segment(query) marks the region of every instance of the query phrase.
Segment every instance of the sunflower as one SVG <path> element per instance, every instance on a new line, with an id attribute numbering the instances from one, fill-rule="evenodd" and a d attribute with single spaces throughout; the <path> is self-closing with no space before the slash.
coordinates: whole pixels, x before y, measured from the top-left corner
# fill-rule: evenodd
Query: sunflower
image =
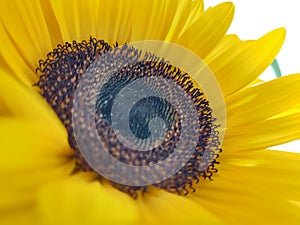
<path id="1" fill-rule="evenodd" d="M 296 74 L 282 77 L 268 82 L 261 81 L 258 77 L 273 61 L 285 39 L 285 29 L 275 29 L 257 40 L 242 41 L 235 35 L 225 35 L 233 18 L 234 8 L 233 3 L 223 3 L 205 11 L 202 0 L 142 0 L 54 1 L 50 0 L 22 1 L 0 1 L 0 71 L 1 75 L 0 90 L 0 150 L 1 197 L 0 206 L 1 224 L 191 224 L 300 224 L 300 177 L 299 154 L 279 151 L 272 151 L 268 148 L 300 138 L 300 75 Z M 135 48 L 128 48 L 127 42 L 154 40 L 174 43 L 191 51 L 205 62 L 216 77 L 225 99 L 227 119 L 225 136 L 221 146 L 218 134 L 218 123 L 213 116 L 209 102 L 195 83 L 196 78 L 160 59 L 157 64 L 146 61 L 129 68 L 132 73 L 128 79 L 139 78 L 140 73 L 146 74 L 149 68 L 154 74 L 162 74 L 169 77 L 189 94 L 197 107 L 199 119 L 212 134 L 212 138 L 204 138 L 204 145 L 214 146 L 208 167 L 203 173 L 198 171 L 199 162 L 204 156 L 202 146 L 197 144 L 197 150 L 179 172 L 164 181 L 151 185 L 138 186 L 119 184 L 101 176 L 87 163 L 76 142 L 72 125 L 70 103 L 80 76 L 94 65 L 95 59 L 109 53 L 117 53 L 125 58 L 139 56 Z M 131 155 L 122 147 L 110 148 L 112 154 L 117 158 L 125 152 L 123 159 L 128 163 L 139 163 L 132 160 Z M 102 124 L 100 136 L 109 146 L 116 139 L 109 139 L 109 126 Z M 108 83 L 102 97 L 115 92 Z M 121 85 L 120 76 L 110 80 L 112 84 Z M 166 104 L 155 99 L 143 104 Z M 172 106 L 162 106 L 165 112 L 172 112 Z M 178 133 L 170 132 L 171 137 L 176 140 Z M 145 130 L 137 128 L 138 134 L 145 134 Z M 167 145 L 167 152 L 172 150 L 174 146 Z M 99 107 L 104 110 L 104 104 L 100 100 Z M 149 157 L 146 161 L 154 162 L 155 158 Z M 180 128 L 181 124 L 176 123 L 171 126 Z M 127 75 L 126 68 L 120 75 Z M 177 121 L 175 113 L 172 120 Z M 151 52 L 149 57 L 156 57 Z"/>

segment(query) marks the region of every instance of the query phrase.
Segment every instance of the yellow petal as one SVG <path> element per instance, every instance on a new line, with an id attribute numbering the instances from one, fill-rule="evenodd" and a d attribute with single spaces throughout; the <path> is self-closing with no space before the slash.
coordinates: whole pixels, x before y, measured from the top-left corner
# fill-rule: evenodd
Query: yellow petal
<path id="1" fill-rule="evenodd" d="M 74 153 L 69 148 L 66 130 L 60 122 L 55 114 L 41 97 L 32 89 L 16 81 L 5 72 L 1 71 L 0 96 L 0 134 L 1 138 L 0 147 L 1 151 L 0 166 L 0 178 L 6 185 L 1 186 L 0 190 L 2 194 L 0 208 L 1 213 L 7 206 L 14 207 L 29 204 L 34 197 L 34 191 L 41 185 L 69 174 L 74 167 L 74 161 L 69 157 Z"/>
<path id="2" fill-rule="evenodd" d="M 196 7 L 195 5 L 200 4 L 198 3 L 203 1 L 201 1 L 193 2 L 189 0 L 180 0 L 182 1 L 177 1 L 178 6 L 175 13 L 172 23 L 168 31 L 167 38 L 166 36 L 166 41 L 174 42 L 183 31 L 187 24 L 189 19 L 193 19 L 196 17 L 197 18 L 201 15 L 196 15 L 192 16 L 192 12 L 194 14 L 199 14 L 195 12 L 201 10 L 201 6 Z"/>
<path id="3" fill-rule="evenodd" d="M 166 40 L 167 41 L 175 42 L 178 37 L 196 21 L 198 20 L 200 16 L 204 13 L 204 5 L 202 0 L 197 0 L 193 1 L 187 0 L 182 0 L 178 1 L 178 7 L 176 13 L 176 14 L 173 19 L 172 24 L 169 30 L 167 35 Z"/>
<path id="4" fill-rule="evenodd" d="M 0 68 L 8 73 L 12 74 L 14 73 L 13 71 L 4 58 L 4 57 L 1 53 L 0 51 Z"/>
<path id="5" fill-rule="evenodd" d="M 285 29 L 277 29 L 267 34 L 258 40 L 256 41 L 250 41 L 242 42 L 230 48 L 212 61 L 208 64 L 209 66 L 216 76 L 222 88 L 225 97 L 239 90 L 252 82 L 271 64 L 281 47 L 285 38 Z"/>
<path id="6" fill-rule="evenodd" d="M 0 47 L 0 51 L 2 56 L 0 59 L 1 68 L 8 72 L 12 72 L 11 75 L 25 84 L 29 86 L 33 84 L 33 83 L 37 81 L 37 77 L 34 73 L 32 65 L 30 65 L 23 56 L 22 50 L 21 50 L 19 46 L 17 46 L 15 42 L 14 43 L 9 35 L 8 36 L 7 29 L 6 31 L 1 23 L 0 25 L 0 34 L 1 32 L 0 39 L 1 44 Z M 4 67 L 1 66 L 4 65 Z"/>
<path id="7" fill-rule="evenodd" d="M 217 215 L 204 208 L 199 204 L 197 204 L 193 201 L 185 197 L 172 194 L 162 190 L 152 190 L 147 193 L 140 199 L 138 199 L 140 214 L 142 219 L 141 223 L 150 224 L 172 224 L 176 225 L 183 224 L 189 224 L 193 225 L 200 224 L 212 224 L 216 225 L 221 224 L 225 224 L 218 217 Z"/>
<path id="8" fill-rule="evenodd" d="M 191 10 L 190 12 L 184 28 L 182 29 L 184 30 L 188 28 L 195 22 L 199 19 L 199 18 L 204 12 L 204 5 L 203 0 L 196 0 L 192 1 L 188 1 L 191 2 Z"/>
<path id="9" fill-rule="evenodd" d="M 20 169 L 27 167 L 44 165 L 48 163 L 66 162 L 66 158 L 72 154 L 72 152 L 69 147 L 65 133 L 54 129 L 49 128 L 47 122 L 41 123 L 41 121 L 36 121 L 32 119 L 6 118 L 0 118 L 1 123 L 0 126 L 0 134 L 1 138 L 0 147 L 2 156 L 0 159 L 0 170 L 5 169 L 9 170 L 17 168 Z"/>
<path id="10" fill-rule="evenodd" d="M 223 53 L 230 48 L 240 43 L 241 43 L 241 41 L 237 35 L 231 34 L 232 35 L 227 35 L 223 37 L 223 38 L 215 48 L 210 52 L 208 56 L 204 59 L 206 63 L 208 63 L 212 61 Z"/>
<path id="11" fill-rule="evenodd" d="M 41 224 L 49 225 L 64 224 L 82 225 L 83 224 L 93 225 L 122 224 L 137 224 L 138 216 L 135 201 L 125 194 L 108 185 L 104 187 L 98 182 L 87 181 L 80 176 L 77 175 L 71 179 L 70 179 L 50 185 L 42 190 L 39 195 L 37 204 L 42 220 Z"/>
<path id="12" fill-rule="evenodd" d="M 1 138 L 0 145 L 1 152 L 0 163 L 0 179 L 6 184 L 0 187 L 1 196 L 0 211 L 9 206 L 11 207 L 30 203 L 34 197 L 34 193 L 38 187 L 52 181 L 68 175 L 74 169 L 74 162 L 70 157 L 73 153 L 69 148 L 66 136 L 58 130 L 52 129 L 47 122 L 42 123 L 33 119 L 7 118 L 0 118 L 0 134 Z"/>
<path id="13" fill-rule="evenodd" d="M 188 196 L 218 215 L 228 224 L 238 225 L 243 224 L 247 225 L 274 224 L 299 224 L 300 220 L 299 208 L 292 204 L 290 200 L 299 200 L 300 196 L 299 191 L 300 182 L 299 181 L 299 164 L 300 154 L 281 152 L 272 152 L 268 150 L 260 150 L 256 151 L 229 155 L 225 157 L 221 157 L 221 162 L 218 174 L 215 176 L 213 181 L 199 183 L 197 192 L 193 195 Z"/>
<path id="14" fill-rule="evenodd" d="M 64 128 L 55 114 L 50 107 L 42 97 L 32 88 L 30 88 L 18 82 L 14 79 L 6 72 L 5 72 L 0 69 L 1 82 L 0 83 L 0 116 L 3 116 L 3 114 L 16 117 L 31 118 L 38 120 L 46 121 L 48 124 L 52 124 L 53 128 L 58 130 L 59 134 L 65 134 Z"/>
<path id="15" fill-rule="evenodd" d="M 74 40 L 81 41 L 83 38 L 88 39 L 92 34 L 92 27 L 94 24 L 97 13 L 98 6 L 98 2 L 95 3 L 93 8 L 89 7 L 91 2 L 87 1 L 76 1 L 78 0 L 72 1 L 67 0 L 65 1 L 47 1 L 44 3 L 42 3 L 44 10 L 48 9 L 53 10 L 49 17 L 44 16 L 47 20 L 47 24 L 51 24 L 53 18 L 56 24 L 57 23 L 61 33 L 62 38 L 64 42 L 69 41 L 69 42 Z M 89 24 L 86 20 L 90 20 Z M 56 44 L 62 44 L 61 42 Z"/>
<path id="16" fill-rule="evenodd" d="M 234 11 L 234 7 L 232 3 L 224 3 L 212 8 L 210 8 L 193 23 L 179 38 L 176 42 L 181 45 L 188 48 L 198 54 L 200 58 L 205 58 L 209 53 L 221 40 L 225 34 L 230 25 L 233 18 Z"/>
<path id="17" fill-rule="evenodd" d="M 289 142 L 295 140 L 300 139 L 300 113 L 296 113 L 283 117 L 270 119 L 262 121 L 261 122 L 237 127 L 231 127 L 227 129 L 224 140 L 222 146 L 225 154 L 233 152 L 258 149 L 265 148 L 278 145 Z"/>
<path id="18" fill-rule="evenodd" d="M 99 39 L 103 39 L 109 43 L 114 44 L 117 42 L 122 44 L 126 42 L 126 43 L 130 42 L 132 33 L 132 26 L 134 18 L 133 10 L 135 1 L 130 0 L 126 1 L 120 0 L 106 1 L 108 0 L 103 0 L 99 2 L 98 11 L 94 27 L 96 35 Z M 91 7 L 93 7 L 94 2 L 90 2 Z"/>
<path id="19" fill-rule="evenodd" d="M 36 81 L 37 78 L 34 72 L 40 58 L 52 49 L 51 39 L 49 33 L 39 1 L 34 0 L 29 4 L 25 1 L 0 1 L 0 18 L 2 22 L 0 30 L 1 34 L 0 40 L 1 42 L 1 51 L 5 60 L 14 72 L 16 76 L 20 76 L 19 74 L 27 76 L 32 83 Z M 10 12 L 14 12 L 13 16 Z"/>
<path id="20" fill-rule="evenodd" d="M 61 26 L 61 29 L 65 31 L 62 32 L 64 33 L 68 32 L 69 38 L 67 41 L 75 40 L 80 41 L 87 39 L 91 36 L 93 29 L 94 24 L 95 26 L 95 19 L 94 19 L 97 14 L 95 10 L 97 9 L 97 2 L 94 4 L 88 1 L 82 1 L 74 0 L 72 1 L 61 1 L 58 4 L 56 1 L 52 1 L 52 6 L 57 5 L 59 6 L 60 14 L 62 14 L 65 22 L 65 26 Z M 60 19 L 57 20 L 61 21 Z"/>
<path id="21" fill-rule="evenodd" d="M 224 155 L 221 162 L 223 166 L 220 170 L 232 171 L 240 171 L 240 173 L 235 175 L 241 180 L 245 180 L 245 176 L 247 178 L 247 182 L 250 182 L 257 186 L 257 189 L 266 189 L 263 191 L 268 191 L 268 194 L 274 194 L 278 200 L 280 198 L 286 201 L 300 201 L 300 194 L 299 190 L 300 186 L 300 168 L 299 164 L 300 160 L 300 153 L 295 153 L 264 149 L 262 150 L 250 151 Z M 271 190 L 270 187 L 274 187 Z"/>
<path id="22" fill-rule="evenodd" d="M 272 116 L 272 118 L 278 118 L 287 116 L 293 114 L 300 112 L 300 105 L 298 104 L 295 105 L 295 106 L 289 109 L 289 110 L 279 114 Z"/>
<path id="23" fill-rule="evenodd" d="M 16 209 L 18 209 L 23 206 L 27 207 L 28 205 L 32 205 L 35 199 L 36 195 L 36 191 L 43 187 L 43 186 L 66 177 L 71 173 L 74 168 L 74 161 L 69 160 L 62 163 L 51 163 L 45 164 L 41 166 L 35 166 L 31 165 L 26 169 L 3 170 L 1 167 L 0 176 L 1 180 L 6 184 L 0 187 L 1 194 L 0 195 L 1 199 L 0 204 L 0 215 L 10 213 L 16 213 Z"/>
<path id="24" fill-rule="evenodd" d="M 142 1 L 136 1 L 131 13 L 133 18 L 132 33 L 131 41 L 143 40 L 165 40 L 171 26 L 178 7 L 178 1 L 168 0 L 164 1 L 158 0 L 146 0 Z"/>
<path id="25" fill-rule="evenodd" d="M 44 17 L 46 25 L 48 30 L 48 34 L 51 40 L 52 46 L 52 48 L 54 48 L 58 45 L 56 44 L 62 44 L 63 42 L 62 32 L 56 17 L 53 11 L 53 9 L 49 0 L 44 0 L 43 2 L 39 2 L 41 3 L 41 7 Z"/>
<path id="26" fill-rule="evenodd" d="M 227 116 L 228 127 L 239 126 L 252 123 L 261 121 L 266 119 L 277 114 L 287 111 L 295 106 L 300 104 L 300 74 L 291 75 L 283 77 L 249 88 L 243 90 L 234 95 L 230 96 L 226 98 L 227 112 L 228 118 Z"/>
<path id="27" fill-rule="evenodd" d="M 261 84 L 265 81 L 264 80 L 257 78 L 259 79 L 255 79 L 252 83 L 250 83 L 247 87 L 257 86 L 255 85 Z"/>
<path id="28" fill-rule="evenodd" d="M 79 41 L 88 39 L 93 36 L 111 43 L 118 41 L 115 36 L 120 35 L 120 37 L 127 38 L 130 30 L 130 26 L 125 29 L 121 30 L 121 24 L 127 25 L 128 17 L 128 7 L 129 9 L 133 1 L 127 1 L 127 6 L 124 1 L 117 0 L 107 1 L 101 0 L 91 1 L 68 0 L 64 1 L 50 1 L 50 6 L 53 10 L 53 14 L 56 19 L 61 31 L 62 39 L 69 42 L 74 40 Z M 124 9 L 121 13 L 120 9 Z M 46 21 L 49 23 L 52 21 Z M 121 42 L 124 40 L 118 40 Z"/>
<path id="29" fill-rule="evenodd" d="M 37 220 L 37 215 L 33 209 L 33 208 L 34 207 L 26 205 L 28 206 L 24 206 L 16 210 L 12 213 L 8 212 L 2 213 L 0 213 L 0 224 L 3 225 L 15 225 L 19 224 L 26 225 L 40 225 Z"/>

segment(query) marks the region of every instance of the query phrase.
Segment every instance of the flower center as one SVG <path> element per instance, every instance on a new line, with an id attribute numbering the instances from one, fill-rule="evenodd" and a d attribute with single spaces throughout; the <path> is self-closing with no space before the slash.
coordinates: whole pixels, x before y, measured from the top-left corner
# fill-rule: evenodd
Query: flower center
<path id="1" fill-rule="evenodd" d="M 90 156 L 92 164 L 82 152 L 74 133 L 74 127 L 82 128 L 88 124 L 72 119 L 76 113 L 74 109 L 75 94 L 85 73 L 93 74 L 87 80 L 85 88 L 92 90 L 97 82 L 104 79 L 106 83 L 95 92 L 91 91 L 95 98 L 95 123 L 97 131 L 97 137 L 109 154 L 122 163 L 132 166 L 137 170 L 142 167 L 149 166 L 166 161 L 171 168 L 174 163 L 167 159 L 175 151 L 179 151 L 179 158 L 185 158 L 184 147 L 177 149 L 179 142 L 184 146 L 188 146 L 192 139 L 196 140 L 195 147 L 192 153 L 185 163 L 169 177 L 152 185 L 168 191 L 186 195 L 191 191 L 195 191 L 194 184 L 199 182 L 201 178 L 212 178 L 213 173 L 217 172 L 216 166 L 219 152 L 221 152 L 216 120 L 213 116 L 209 103 L 202 91 L 194 85 L 189 75 L 150 52 L 142 56 L 141 51 L 126 45 L 122 47 L 110 45 L 104 41 L 92 38 L 88 41 L 68 43 L 61 45 L 48 54 L 46 60 L 40 60 L 37 71 L 40 76 L 37 85 L 40 89 L 41 94 L 51 106 L 67 129 L 69 142 L 74 152 L 78 168 L 83 171 L 91 171 L 98 172 L 98 168 L 110 167 L 100 160 L 99 150 L 91 152 Z M 158 79 L 164 79 L 173 83 L 186 95 L 190 98 L 191 104 L 196 110 L 196 118 L 191 124 L 200 124 L 196 128 L 188 130 L 185 135 L 191 138 L 185 141 L 181 136 L 186 125 L 182 118 L 189 117 L 189 114 L 182 116 L 186 102 L 178 97 L 178 90 L 164 84 Z M 124 182 L 118 182 L 111 180 L 112 185 L 136 198 L 139 191 L 145 191 L 148 185 L 129 185 Z M 131 99 L 135 96 L 143 96 L 134 101 L 130 110 L 123 109 L 122 104 L 117 101 L 119 95 L 123 95 L 126 87 L 129 91 Z M 114 55 L 126 59 L 136 59 L 135 63 L 123 64 L 114 59 Z M 107 68 L 116 66 L 121 68 L 113 73 L 110 77 L 106 77 L 103 72 Z M 123 116 L 129 125 L 129 131 L 118 125 L 122 122 L 113 122 L 116 118 L 122 120 Z M 131 85 L 142 79 L 146 79 L 146 85 L 139 90 Z M 173 99 L 173 103 L 162 97 L 154 95 L 162 92 Z M 83 133 L 81 138 L 87 140 L 91 138 Z M 96 62 L 102 56 L 101 66 Z M 99 173 L 99 179 L 107 179 Z M 145 176 L 143 180 L 144 184 L 149 177 Z M 110 58 L 102 57 L 106 54 L 110 54 Z M 148 95 L 139 93 L 147 90 Z M 131 133 L 133 140 L 126 134 Z M 120 177 L 125 179 L 126 173 Z M 116 133 L 116 127 L 121 131 Z M 80 91 L 78 95 L 84 95 Z M 96 150 L 96 146 L 91 146 Z"/>

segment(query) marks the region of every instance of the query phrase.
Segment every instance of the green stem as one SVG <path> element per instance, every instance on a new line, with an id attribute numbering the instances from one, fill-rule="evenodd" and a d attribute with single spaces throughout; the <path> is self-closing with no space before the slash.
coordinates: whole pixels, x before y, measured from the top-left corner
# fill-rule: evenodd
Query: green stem
<path id="1" fill-rule="evenodd" d="M 281 77 L 282 73 L 281 75 L 281 71 L 277 60 L 276 58 L 272 63 L 271 66 L 277 78 L 280 77 Z"/>

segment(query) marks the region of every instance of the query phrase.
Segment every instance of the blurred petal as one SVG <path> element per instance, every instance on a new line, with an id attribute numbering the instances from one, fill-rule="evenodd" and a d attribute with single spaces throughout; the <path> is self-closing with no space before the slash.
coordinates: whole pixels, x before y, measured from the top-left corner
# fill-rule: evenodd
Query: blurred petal
<path id="1" fill-rule="evenodd" d="M 81 225 L 82 224 L 94 225 L 121 224 L 137 224 L 138 218 L 136 205 L 133 199 L 125 194 L 108 185 L 104 187 L 98 182 L 87 181 L 83 177 L 87 174 L 81 174 L 66 180 L 46 187 L 40 192 L 38 200 L 38 207 L 42 220 L 42 224 L 48 225 L 65 224 Z"/>
<path id="2" fill-rule="evenodd" d="M 169 193 L 165 191 L 159 190 L 152 190 L 146 193 L 140 201 L 139 199 L 139 207 L 143 220 L 147 224 L 196 224 L 212 224 L 216 225 L 221 224 L 225 224 L 218 218 L 217 214 L 212 213 L 200 205 L 189 199 L 185 197 L 174 194 Z"/>
<path id="3" fill-rule="evenodd" d="M 72 152 L 68 145 L 67 140 L 63 135 L 59 135 L 55 129 L 45 129 L 45 127 L 50 127 L 46 122 L 42 123 L 34 120 L 13 118 L 0 118 L 0 135 L 2 139 L 0 143 L 1 154 L 0 163 L 0 178 L 5 184 L 0 187 L 1 195 L 0 213 L 5 207 L 27 204 L 31 202 L 35 191 L 41 186 L 45 184 L 69 175 L 74 167 L 74 162 L 71 158 Z"/>
<path id="4" fill-rule="evenodd" d="M 8 73 L 3 71 L 0 69 L 1 82 L 0 83 L 0 116 L 4 115 L 17 117 L 28 118 L 33 118 L 36 120 L 40 120 L 45 121 L 52 125 L 56 129 L 60 130 L 60 134 L 66 132 L 63 126 L 60 122 L 57 116 L 43 98 L 32 88 L 26 86 L 12 78 Z"/>
<path id="5" fill-rule="evenodd" d="M 293 200 L 300 200 L 300 195 L 299 191 L 300 183 L 299 162 L 300 158 L 300 154 L 275 151 L 265 150 L 257 150 L 259 151 L 246 152 L 228 155 L 222 158 L 219 173 L 215 176 L 213 181 L 199 183 L 197 192 L 193 195 L 187 196 L 196 201 L 200 204 L 218 215 L 228 224 L 238 225 L 243 224 L 247 225 L 274 224 L 298 224 L 300 220 L 300 208 L 290 202 Z"/>

